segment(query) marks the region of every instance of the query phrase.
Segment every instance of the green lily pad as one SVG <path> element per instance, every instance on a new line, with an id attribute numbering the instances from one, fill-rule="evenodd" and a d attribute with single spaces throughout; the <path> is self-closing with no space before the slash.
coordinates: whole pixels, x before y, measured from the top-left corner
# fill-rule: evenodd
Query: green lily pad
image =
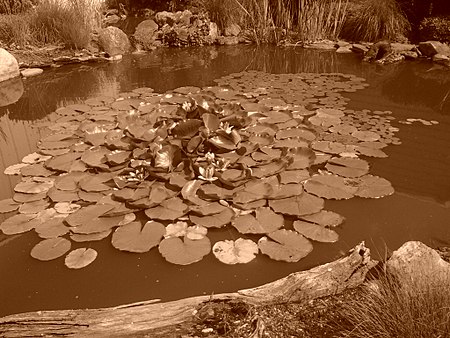
<path id="1" fill-rule="evenodd" d="M 369 164 L 367 161 L 357 158 L 347 158 L 334 158 L 330 159 L 325 167 L 326 169 L 335 174 L 345 177 L 359 177 L 364 175 L 369 172 Z"/>
<path id="2" fill-rule="evenodd" d="M 312 195 L 305 192 L 301 194 L 293 197 L 269 201 L 269 206 L 277 213 L 295 216 L 300 216 L 314 213 L 319 211 L 323 209 L 324 205 L 324 200 L 321 198 Z"/>
<path id="3" fill-rule="evenodd" d="M 352 182 L 341 177 L 333 174 L 317 174 L 319 175 L 314 175 L 304 183 L 304 187 L 306 191 L 317 196 L 329 199 L 348 199 L 354 197 L 358 189 Z"/>
<path id="4" fill-rule="evenodd" d="M 314 223 L 318 224 L 325 227 L 334 227 L 338 226 L 344 222 L 345 218 L 341 215 L 332 211 L 322 210 L 320 212 L 308 215 L 301 216 L 300 218 L 303 220 Z"/>

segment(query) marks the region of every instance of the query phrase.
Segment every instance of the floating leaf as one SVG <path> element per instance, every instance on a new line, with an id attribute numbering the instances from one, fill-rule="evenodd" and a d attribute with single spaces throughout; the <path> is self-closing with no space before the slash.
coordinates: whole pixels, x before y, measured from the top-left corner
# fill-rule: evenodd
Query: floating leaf
<path id="1" fill-rule="evenodd" d="M 188 211 L 188 207 L 181 199 L 177 198 L 172 198 L 164 201 L 160 205 L 153 208 L 145 209 L 145 213 L 150 219 L 167 220 L 174 220 L 184 215 Z"/>
<path id="2" fill-rule="evenodd" d="M 19 163 L 17 164 L 11 165 L 7 167 L 4 171 L 4 174 L 7 175 L 20 175 L 21 173 L 21 169 L 25 167 L 29 166 L 29 164 L 23 163 Z"/>
<path id="3" fill-rule="evenodd" d="M 53 186 L 47 193 L 48 197 L 54 202 L 71 202 L 79 200 L 79 196 L 77 191 L 64 191 L 57 189 Z"/>
<path id="4" fill-rule="evenodd" d="M 70 152 L 65 154 L 53 157 L 53 158 L 45 162 L 45 166 L 50 169 L 58 171 L 69 172 L 71 168 L 74 161 L 80 158 L 82 154 L 81 154 L 77 152 Z"/>
<path id="5" fill-rule="evenodd" d="M 315 241 L 332 243 L 337 241 L 339 238 L 338 234 L 334 231 L 326 228 L 318 224 L 298 220 L 293 223 L 294 229 L 305 237 Z"/>
<path id="6" fill-rule="evenodd" d="M 322 226 L 327 227 L 335 227 L 341 224 L 345 221 L 344 217 L 332 211 L 322 210 L 320 212 L 308 215 L 301 216 L 300 218 L 303 220 L 310 222 L 316 223 Z"/>
<path id="7" fill-rule="evenodd" d="M 74 227 L 82 225 L 90 222 L 98 217 L 103 215 L 115 207 L 111 205 L 99 204 L 97 205 L 92 205 L 84 207 L 75 212 L 70 214 L 66 219 L 66 221 L 70 226 Z"/>
<path id="8" fill-rule="evenodd" d="M 11 198 L 9 198 L 0 201 L 0 213 L 6 213 L 17 210 L 21 204 L 16 202 L 16 201 Z"/>
<path id="9" fill-rule="evenodd" d="M 67 202 L 59 202 L 54 205 L 54 209 L 60 214 L 69 214 L 73 213 L 77 211 L 81 208 L 81 205 L 73 203 Z"/>
<path id="10" fill-rule="evenodd" d="M 380 139 L 380 135 L 374 132 L 370 131 L 358 131 L 360 130 L 353 132 L 351 135 L 361 141 L 368 141 L 370 142 L 377 141 Z"/>
<path id="11" fill-rule="evenodd" d="M 220 261 L 226 264 L 248 263 L 253 260 L 256 256 L 259 250 L 257 244 L 251 240 L 239 238 L 235 241 L 230 240 L 220 241 L 215 243 L 212 250 L 216 258 Z"/>
<path id="12" fill-rule="evenodd" d="M 76 242 L 83 242 L 98 241 L 103 239 L 109 236 L 113 229 L 109 229 L 104 231 L 96 233 L 84 234 L 71 234 L 70 236 L 71 240 L 72 240 Z"/>
<path id="13" fill-rule="evenodd" d="M 371 175 L 367 175 L 354 180 L 357 184 L 357 190 L 355 193 L 356 196 L 367 198 L 379 198 L 384 197 L 390 195 L 394 193 L 394 189 L 389 181 L 383 178 L 376 176 Z"/>
<path id="14" fill-rule="evenodd" d="M 112 237 L 112 245 L 119 250 L 140 253 L 147 252 L 152 248 L 158 245 L 162 239 L 167 229 L 160 223 L 152 221 L 148 221 L 144 226 L 139 222 L 131 222 L 116 229 Z"/>
<path id="15" fill-rule="evenodd" d="M 264 234 L 272 232 L 281 228 L 284 224 L 284 220 L 283 216 L 273 212 L 270 208 L 266 208 L 258 208 L 255 212 L 256 216 L 249 214 L 240 215 L 233 220 L 232 224 L 240 233 L 245 234 L 251 233 L 254 234 Z"/>
<path id="16" fill-rule="evenodd" d="M 45 167 L 43 163 L 35 163 L 37 164 L 28 165 L 22 168 L 21 168 L 20 172 L 22 176 L 38 176 L 47 177 L 52 175 L 54 171 L 49 170 Z"/>
<path id="17" fill-rule="evenodd" d="M 53 238 L 62 236 L 68 233 L 70 229 L 66 226 L 64 224 L 65 215 L 56 215 L 56 216 L 36 226 L 35 229 L 36 233 L 38 234 L 40 238 Z"/>
<path id="18" fill-rule="evenodd" d="M 258 241 L 258 246 L 262 253 L 267 255 L 274 260 L 290 262 L 296 262 L 307 255 L 312 251 L 313 247 L 309 240 L 297 232 L 290 230 L 280 229 L 268 235 L 271 238 L 263 237 Z"/>
<path id="19" fill-rule="evenodd" d="M 300 216 L 318 212 L 323 209 L 324 205 L 324 199 L 311 195 L 307 193 L 303 192 L 302 194 L 293 197 L 275 200 L 270 200 L 269 205 L 275 212 L 288 215 L 296 216 Z"/>
<path id="20" fill-rule="evenodd" d="M 357 158 L 333 158 L 328 161 L 326 167 L 325 165 L 326 169 L 335 174 L 346 177 L 359 177 L 364 175 L 369 172 L 369 165 L 367 161 Z"/>
<path id="21" fill-rule="evenodd" d="M 53 180 L 50 179 L 46 180 L 37 180 L 37 178 L 35 178 L 35 179 L 23 181 L 19 183 L 15 186 L 14 191 L 18 192 L 34 194 L 38 193 L 47 192 L 54 184 Z"/>
<path id="22" fill-rule="evenodd" d="M 211 244 L 209 239 L 206 236 L 199 240 L 192 240 L 185 237 L 183 240 L 178 237 L 171 237 L 169 238 L 163 239 L 159 245 L 159 251 L 164 258 L 169 262 L 175 264 L 182 265 L 186 265 L 194 263 L 199 261 L 210 252 L 211 248 Z"/>
<path id="23" fill-rule="evenodd" d="M 34 152 L 22 158 L 22 162 L 24 163 L 31 164 L 37 163 L 44 162 L 50 159 L 51 157 L 51 156 L 40 154 L 36 152 Z"/>
<path id="24" fill-rule="evenodd" d="M 37 213 L 46 209 L 50 204 L 47 200 L 43 199 L 44 200 L 32 201 L 34 202 L 23 203 L 19 208 L 19 212 L 22 214 L 33 214 Z"/>
<path id="25" fill-rule="evenodd" d="M 78 248 L 78 249 L 71 251 L 65 258 L 65 264 L 68 268 L 75 269 L 79 269 L 87 266 L 93 262 L 96 258 L 97 257 L 97 253 L 94 249 L 90 248 Z"/>
<path id="26" fill-rule="evenodd" d="M 332 174 L 319 174 L 313 176 L 304 183 L 305 190 L 317 196 L 329 199 L 348 199 L 354 197 L 354 196 L 358 189 L 356 186 L 349 181 L 339 176 Z"/>
<path id="27" fill-rule="evenodd" d="M 71 244 L 69 240 L 59 237 L 55 237 L 57 238 L 52 238 L 43 240 L 34 246 L 31 251 L 31 256 L 36 259 L 43 261 L 47 261 L 55 259 L 62 256 L 70 250 Z"/>
<path id="28" fill-rule="evenodd" d="M 72 226 L 71 229 L 72 232 L 82 234 L 88 234 L 97 233 L 101 232 L 106 231 L 118 225 L 123 220 L 123 216 L 117 216 L 113 217 L 101 217 L 93 218 L 89 221 L 77 226 Z M 73 215 L 78 212 L 69 215 L 66 219 Z"/>
<path id="29" fill-rule="evenodd" d="M 199 225 L 208 228 L 219 228 L 226 225 L 230 223 L 234 216 L 233 210 L 229 208 L 225 208 L 221 213 L 214 214 L 207 216 L 199 216 L 191 214 L 189 217 L 190 221 L 197 225 Z"/>
<path id="30" fill-rule="evenodd" d="M 4 234 L 9 235 L 17 234 L 26 232 L 32 229 L 36 226 L 41 223 L 40 220 L 36 219 L 37 214 L 17 214 L 7 219 L 0 225 L 0 229 Z"/>
<path id="31" fill-rule="evenodd" d="M 173 237 L 180 237 L 185 235 L 188 226 L 187 222 L 181 221 L 177 222 L 168 224 L 165 230 L 164 238 Z"/>

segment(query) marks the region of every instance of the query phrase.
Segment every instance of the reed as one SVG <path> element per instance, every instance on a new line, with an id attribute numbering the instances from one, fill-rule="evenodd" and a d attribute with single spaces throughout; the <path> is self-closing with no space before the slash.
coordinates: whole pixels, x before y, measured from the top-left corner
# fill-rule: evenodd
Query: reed
<path id="1" fill-rule="evenodd" d="M 344 305 L 342 314 L 351 327 L 345 329 L 340 337 L 351 338 L 393 338 L 397 337 L 420 338 L 450 338 L 450 277 L 442 274 L 438 277 L 432 276 L 421 282 L 416 282 L 406 285 L 401 285 L 391 276 L 384 274 L 379 280 L 364 290 L 361 299 Z"/>
<path id="2" fill-rule="evenodd" d="M 408 35 L 411 29 L 410 23 L 401 9 L 396 0 L 367 0 L 355 5 L 345 24 L 344 32 L 344 37 L 353 41 L 366 41 L 373 42 L 384 39 L 396 41 L 400 38 Z"/>
<path id="3" fill-rule="evenodd" d="M 17 46 L 24 46 L 35 43 L 35 39 L 34 34 L 31 29 L 29 24 L 30 22 L 30 16 L 27 14 L 0 15 L 0 41 L 8 45 L 13 44 L 13 43 Z"/>

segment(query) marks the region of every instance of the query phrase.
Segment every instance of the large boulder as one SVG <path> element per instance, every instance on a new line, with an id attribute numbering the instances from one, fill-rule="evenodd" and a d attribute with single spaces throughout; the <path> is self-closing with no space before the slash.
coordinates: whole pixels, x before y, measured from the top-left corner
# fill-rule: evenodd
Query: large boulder
<path id="1" fill-rule="evenodd" d="M 127 36 L 123 31 L 116 27 L 110 26 L 100 30 L 98 37 L 98 43 L 101 49 L 105 52 L 110 56 L 114 56 L 118 55 L 125 54 L 129 51 L 131 46 L 129 40 Z"/>
<path id="2" fill-rule="evenodd" d="M 411 285 L 432 282 L 432 279 L 450 281 L 450 264 L 443 260 L 435 250 L 418 241 L 411 241 L 404 244 L 397 250 L 393 254 L 386 263 L 386 268 L 387 272 L 395 277 L 403 285 Z"/>
<path id="3" fill-rule="evenodd" d="M 425 56 L 430 57 L 431 57 L 436 54 L 441 54 L 450 56 L 450 46 L 447 45 L 437 41 L 427 41 L 425 42 L 420 42 L 418 46 L 419 51 Z"/>
<path id="4" fill-rule="evenodd" d="M 0 47 L 0 82 L 8 80 L 12 78 L 17 77 L 20 75 L 18 62 L 17 61 L 14 56 L 4 49 Z"/>
<path id="5" fill-rule="evenodd" d="M 229 36 L 238 36 L 241 32 L 241 28 L 238 24 L 234 23 L 232 23 L 225 28 L 224 35 L 228 37 Z"/>
<path id="6" fill-rule="evenodd" d="M 24 92 L 24 89 L 22 80 L 19 76 L 6 81 L 0 82 L 0 107 L 7 106 L 16 102 L 20 99 Z"/>
<path id="7" fill-rule="evenodd" d="M 135 42 L 143 47 L 143 49 L 148 50 L 154 48 L 156 37 L 156 33 L 158 30 L 158 26 L 154 20 L 149 19 L 141 22 L 136 28 L 135 32 L 133 36 Z"/>

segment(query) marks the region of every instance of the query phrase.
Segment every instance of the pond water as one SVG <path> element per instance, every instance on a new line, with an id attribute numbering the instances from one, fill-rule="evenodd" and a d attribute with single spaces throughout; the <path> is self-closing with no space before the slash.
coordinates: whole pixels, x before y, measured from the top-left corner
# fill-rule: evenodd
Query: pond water
<path id="1" fill-rule="evenodd" d="M 47 262 L 36 261 L 30 255 L 31 250 L 40 240 L 34 232 L 11 236 L 0 235 L 0 316 L 35 310 L 106 307 L 152 299 L 172 300 L 195 295 L 214 294 L 252 287 L 278 279 L 292 272 L 306 269 L 334 260 L 363 240 L 375 257 L 381 258 L 408 240 L 419 240 L 430 246 L 450 245 L 450 71 L 425 61 L 411 62 L 383 66 L 361 63 L 357 55 L 292 48 L 241 46 L 175 49 L 160 49 L 148 54 L 126 56 L 120 63 L 91 64 L 68 66 L 47 71 L 41 76 L 24 80 L 23 87 L 24 93 L 18 102 L 0 108 L 0 144 L 1 154 L 0 171 L 13 164 L 19 163 L 24 156 L 35 151 L 41 132 L 32 125 L 58 108 L 69 104 L 82 102 L 88 98 L 101 95 L 114 96 L 141 87 L 150 87 L 161 93 L 182 86 L 215 86 L 214 80 L 231 73 L 254 70 L 272 73 L 343 73 L 365 78 L 370 87 L 342 95 L 349 99 L 347 108 L 358 110 L 390 110 L 395 118 L 390 124 L 400 130 L 395 134 L 401 141 L 401 145 L 390 145 L 384 149 L 389 157 L 368 159 L 371 165 L 370 173 L 390 180 L 396 191 L 393 195 L 378 199 L 355 198 L 341 201 L 327 200 L 325 204 L 327 210 L 335 211 L 347 219 L 337 230 L 340 238 L 336 243 L 315 243 L 313 252 L 297 263 L 276 262 L 261 254 L 249 264 L 230 266 L 218 262 L 211 253 L 199 263 L 183 266 L 168 264 L 154 248 L 147 254 L 126 253 L 116 250 L 108 239 L 88 244 L 99 253 L 96 261 L 84 269 L 70 270 L 65 267 L 63 258 Z M 15 184 L 19 181 L 16 177 L 0 175 L 0 200 L 11 197 Z M 209 237 L 212 242 L 223 238 L 236 239 L 236 234 L 227 229 L 217 231 Z M 438 122 L 438 124 L 427 125 L 407 118 Z"/>

